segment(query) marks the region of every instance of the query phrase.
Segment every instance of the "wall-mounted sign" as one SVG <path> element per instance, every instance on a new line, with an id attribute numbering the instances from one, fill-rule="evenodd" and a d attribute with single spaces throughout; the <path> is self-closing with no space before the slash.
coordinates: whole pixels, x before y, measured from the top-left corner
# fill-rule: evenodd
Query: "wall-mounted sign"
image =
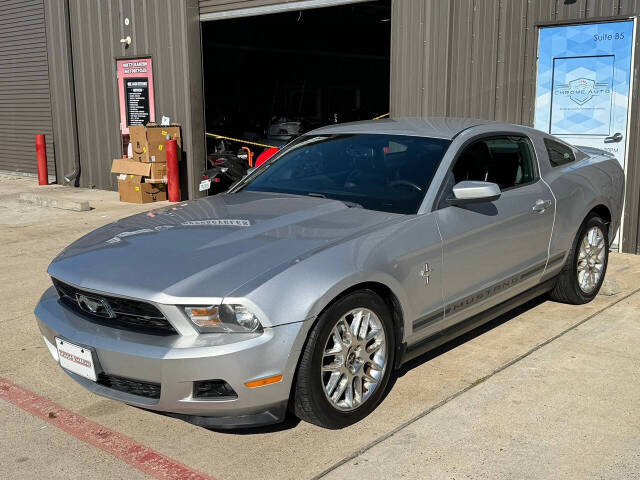
<path id="1" fill-rule="evenodd" d="M 148 79 L 124 78 L 125 95 L 126 121 L 127 126 L 146 125 L 150 120 L 149 85 Z"/>
<path id="2" fill-rule="evenodd" d="M 561 26 L 543 27 L 539 32 L 537 88 L 535 118 L 535 128 L 554 134 L 574 145 L 593 147 L 605 150 L 615 155 L 621 165 L 625 166 L 631 75 L 632 55 L 634 40 L 634 20 Z"/>
<path id="3" fill-rule="evenodd" d="M 129 59 L 117 60 L 118 88 L 119 92 L 120 114 L 121 119 L 120 126 L 122 134 L 129 134 L 129 126 L 144 125 L 155 120 L 155 112 L 153 83 L 152 62 L 151 58 L 139 58 L 137 59 Z"/>

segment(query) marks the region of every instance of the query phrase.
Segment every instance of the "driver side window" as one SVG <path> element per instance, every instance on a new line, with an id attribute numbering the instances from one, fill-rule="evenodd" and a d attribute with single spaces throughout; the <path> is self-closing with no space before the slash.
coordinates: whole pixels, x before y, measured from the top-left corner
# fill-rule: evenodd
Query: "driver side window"
<path id="1" fill-rule="evenodd" d="M 496 183 L 502 191 L 515 187 L 533 182 L 535 178 L 535 172 L 532 152 L 529 141 L 525 137 L 513 136 L 498 136 L 479 140 L 466 147 L 457 159 L 452 171 L 454 184 L 465 180 L 482 181 Z"/>

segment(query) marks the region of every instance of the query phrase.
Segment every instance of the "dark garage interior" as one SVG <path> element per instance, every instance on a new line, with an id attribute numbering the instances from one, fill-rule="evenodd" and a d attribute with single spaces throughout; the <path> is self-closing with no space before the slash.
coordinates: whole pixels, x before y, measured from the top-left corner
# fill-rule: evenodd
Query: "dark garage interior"
<path id="1" fill-rule="evenodd" d="M 206 22 L 202 23 L 202 36 L 206 131 L 213 133 L 279 146 L 301 133 L 326 124 L 373 118 L 389 112 L 390 40 L 390 1 L 372 2 Z M 214 139 L 208 138 L 208 151 L 216 147 Z"/>

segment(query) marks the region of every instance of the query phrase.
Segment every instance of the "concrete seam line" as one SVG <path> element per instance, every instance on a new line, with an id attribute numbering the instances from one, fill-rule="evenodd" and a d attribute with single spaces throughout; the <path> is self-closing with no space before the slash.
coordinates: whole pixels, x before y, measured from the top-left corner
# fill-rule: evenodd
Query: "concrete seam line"
<path id="1" fill-rule="evenodd" d="M 41 419 L 78 439 L 103 451 L 156 479 L 169 480 L 216 480 L 211 477 L 195 470 L 180 462 L 163 455 L 123 434 L 105 427 L 77 414 L 6 379 L 0 377 L 0 398 L 30 414 Z"/>
<path id="2" fill-rule="evenodd" d="M 475 387 L 511 366 L 515 364 L 590 320 L 596 316 L 639 292 L 640 292 L 640 287 L 631 292 L 612 303 L 593 313 L 580 321 L 532 348 L 524 353 L 518 356 L 458 391 L 452 394 L 426 410 L 420 413 L 383 435 L 339 461 L 312 478 L 311 480 L 318 480 L 324 477 L 336 469 L 363 454 L 380 443 L 390 438 L 402 430 Z"/>

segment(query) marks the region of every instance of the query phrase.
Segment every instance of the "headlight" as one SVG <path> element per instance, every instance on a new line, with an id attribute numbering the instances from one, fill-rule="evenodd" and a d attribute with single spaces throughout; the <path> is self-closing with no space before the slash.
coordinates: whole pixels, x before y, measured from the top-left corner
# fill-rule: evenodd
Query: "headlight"
<path id="1" fill-rule="evenodd" d="M 226 332 L 238 332 L 242 333 L 255 332 L 262 332 L 262 326 L 256 316 L 246 307 L 242 305 L 228 304 L 216 306 L 201 306 L 185 307 L 185 312 L 190 319 L 199 331 L 203 333 Z"/>

